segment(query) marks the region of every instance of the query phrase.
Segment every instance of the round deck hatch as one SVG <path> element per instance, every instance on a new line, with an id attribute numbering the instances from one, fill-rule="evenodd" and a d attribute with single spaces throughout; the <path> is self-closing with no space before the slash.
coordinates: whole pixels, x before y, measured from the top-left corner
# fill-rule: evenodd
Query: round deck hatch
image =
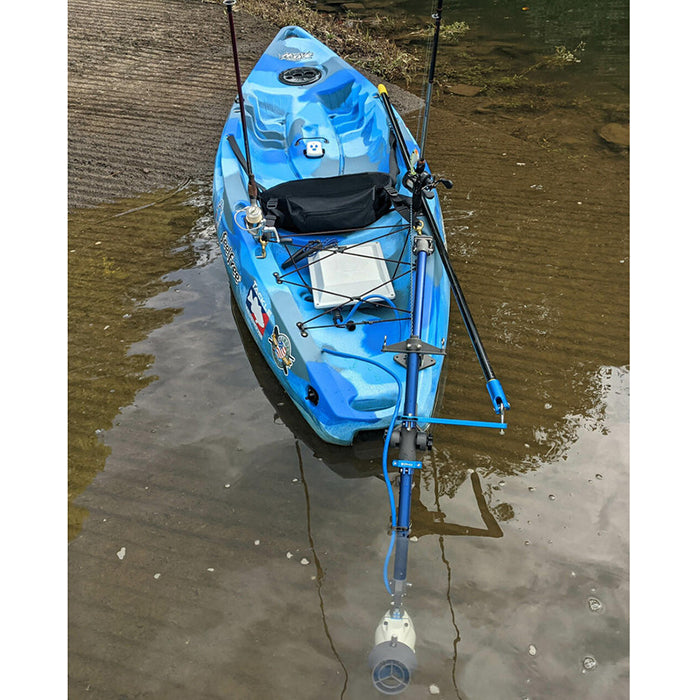
<path id="1" fill-rule="evenodd" d="M 322 71 L 317 68 L 309 66 L 300 66 L 288 69 L 280 73 L 278 77 L 281 82 L 288 85 L 299 86 L 303 86 L 310 85 L 318 81 L 323 75 Z"/>

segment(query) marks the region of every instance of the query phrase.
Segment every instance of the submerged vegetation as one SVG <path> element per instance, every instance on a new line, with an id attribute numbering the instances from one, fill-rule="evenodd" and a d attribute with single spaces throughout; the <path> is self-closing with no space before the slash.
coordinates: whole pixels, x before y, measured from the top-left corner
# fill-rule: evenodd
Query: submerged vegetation
<path id="1" fill-rule="evenodd" d="M 275 26 L 299 25 L 315 36 L 334 51 L 360 69 L 374 74 L 388 81 L 409 85 L 419 79 L 425 71 L 426 47 L 434 34 L 434 23 L 417 24 L 408 18 L 395 15 L 356 16 L 351 10 L 328 12 L 319 11 L 307 0 L 239 0 L 237 8 L 258 17 Z M 512 60 L 501 63 L 497 50 L 494 55 L 487 57 L 472 55 L 469 46 L 464 44 L 471 28 L 466 22 L 457 21 L 441 25 L 440 41 L 446 52 L 442 55 L 441 77 L 436 78 L 437 98 L 445 83 L 458 82 L 482 88 L 484 95 L 492 96 L 521 89 L 528 92 L 539 89 L 532 81 L 533 74 L 541 69 L 548 70 L 561 69 L 581 62 L 586 42 L 581 42 L 573 49 L 557 45 L 553 52 L 514 72 Z"/>

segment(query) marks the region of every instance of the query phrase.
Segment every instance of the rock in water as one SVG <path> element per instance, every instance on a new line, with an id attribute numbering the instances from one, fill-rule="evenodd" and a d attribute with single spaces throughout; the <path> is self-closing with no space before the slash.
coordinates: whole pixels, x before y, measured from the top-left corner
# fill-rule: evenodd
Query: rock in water
<path id="1" fill-rule="evenodd" d="M 459 84 L 448 86 L 449 92 L 456 95 L 467 97 L 475 97 L 483 91 L 483 88 L 478 86 Z"/>
<path id="2" fill-rule="evenodd" d="M 630 148 L 630 129 L 629 124 L 609 123 L 598 129 L 597 133 L 606 143 L 610 147 L 617 150 Z"/>

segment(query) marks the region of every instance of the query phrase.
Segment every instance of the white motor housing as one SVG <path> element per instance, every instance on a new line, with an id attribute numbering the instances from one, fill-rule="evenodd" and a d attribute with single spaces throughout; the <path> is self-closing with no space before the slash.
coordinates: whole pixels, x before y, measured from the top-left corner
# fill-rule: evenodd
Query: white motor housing
<path id="1" fill-rule="evenodd" d="M 377 627 L 375 633 L 375 645 L 385 642 L 390 642 L 394 638 L 399 642 L 407 645 L 413 651 L 415 651 L 416 635 L 412 620 L 405 610 L 400 618 L 395 618 L 391 616 L 391 611 L 387 611 Z"/>

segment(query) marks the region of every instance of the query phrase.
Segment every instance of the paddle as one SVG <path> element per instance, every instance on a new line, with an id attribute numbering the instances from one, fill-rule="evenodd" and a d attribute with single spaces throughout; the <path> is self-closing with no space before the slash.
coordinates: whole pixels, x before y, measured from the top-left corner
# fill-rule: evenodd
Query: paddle
<path id="1" fill-rule="evenodd" d="M 487 383 L 486 385 L 496 413 L 501 414 L 510 407 L 500 382 L 495 376 L 457 277 L 453 268 L 436 220 L 428 204 L 425 190 L 421 188 L 421 199 L 423 212 L 431 229 L 434 233 L 433 240 L 448 278 L 451 289 Z M 409 169 L 413 170 L 411 159 L 405 139 L 397 120 L 385 86 L 380 83 L 378 91 L 396 138 L 404 161 Z"/>

